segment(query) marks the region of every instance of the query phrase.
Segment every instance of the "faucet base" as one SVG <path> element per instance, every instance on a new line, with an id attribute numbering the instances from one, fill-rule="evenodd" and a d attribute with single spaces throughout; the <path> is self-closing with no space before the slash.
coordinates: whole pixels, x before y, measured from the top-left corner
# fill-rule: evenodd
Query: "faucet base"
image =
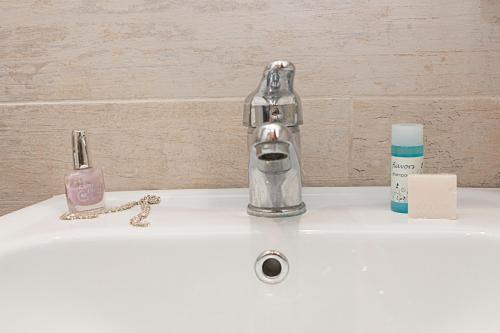
<path id="1" fill-rule="evenodd" d="M 287 207 L 277 208 L 264 208 L 256 207 L 250 204 L 248 205 L 247 210 L 248 214 L 253 216 L 262 217 L 268 217 L 272 218 L 281 217 L 288 217 L 293 216 L 300 215 L 306 212 L 306 206 L 304 202 L 301 202 L 299 205 Z"/>

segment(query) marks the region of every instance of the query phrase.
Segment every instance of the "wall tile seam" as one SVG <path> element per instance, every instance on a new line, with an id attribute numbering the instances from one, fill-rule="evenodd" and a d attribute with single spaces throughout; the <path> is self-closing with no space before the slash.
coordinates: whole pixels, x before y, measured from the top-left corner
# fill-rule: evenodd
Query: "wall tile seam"
<path id="1" fill-rule="evenodd" d="M 160 98 L 128 99 L 76 100 L 57 100 L 35 101 L 18 101 L 14 102 L 0 101 L 0 107 L 24 106 L 67 105 L 88 105 L 121 104 L 137 104 L 160 103 L 176 103 L 231 102 L 243 102 L 246 97 L 208 97 L 206 98 L 164 99 Z M 304 101 L 330 100 L 422 100 L 468 100 L 483 99 L 500 100 L 500 95 L 459 95 L 455 96 L 449 95 L 354 95 L 309 96 L 301 98 Z"/>

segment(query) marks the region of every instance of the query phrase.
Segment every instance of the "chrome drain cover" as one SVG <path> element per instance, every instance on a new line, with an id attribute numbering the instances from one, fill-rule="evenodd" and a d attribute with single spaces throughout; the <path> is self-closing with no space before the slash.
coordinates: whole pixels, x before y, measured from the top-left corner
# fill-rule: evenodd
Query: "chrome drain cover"
<path id="1" fill-rule="evenodd" d="M 287 258 L 283 254 L 278 251 L 274 250 L 267 250 L 260 254 L 257 259 L 255 263 L 255 271 L 258 278 L 263 282 L 270 284 L 276 284 L 283 281 L 286 277 L 289 270 L 289 266 Z"/>

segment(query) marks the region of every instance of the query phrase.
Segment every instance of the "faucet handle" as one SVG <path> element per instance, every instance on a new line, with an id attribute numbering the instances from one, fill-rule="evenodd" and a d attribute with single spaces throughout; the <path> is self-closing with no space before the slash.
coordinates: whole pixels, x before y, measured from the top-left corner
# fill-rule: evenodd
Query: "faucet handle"
<path id="1" fill-rule="evenodd" d="M 295 66 L 291 62 L 278 60 L 272 62 L 267 65 L 263 75 L 266 80 L 266 87 L 269 92 L 277 90 L 281 88 L 289 91 L 293 93 L 293 83 L 295 70 Z M 285 82 L 282 83 L 282 77 Z"/>
<path id="2" fill-rule="evenodd" d="M 244 115 L 243 124 L 248 127 L 256 127 L 268 122 L 279 122 L 286 126 L 296 126 L 303 123 L 302 112 L 302 108 L 300 98 L 293 88 L 295 71 L 295 67 L 291 62 L 279 60 L 274 61 L 267 65 L 260 83 L 257 89 L 246 98 L 244 108 Z"/>

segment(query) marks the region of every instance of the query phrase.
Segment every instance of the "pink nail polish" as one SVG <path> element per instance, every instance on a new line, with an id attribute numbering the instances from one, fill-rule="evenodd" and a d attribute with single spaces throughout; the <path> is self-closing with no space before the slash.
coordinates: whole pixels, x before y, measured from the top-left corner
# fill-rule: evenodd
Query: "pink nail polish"
<path id="1" fill-rule="evenodd" d="M 65 176 L 66 195 L 68 207 L 70 212 L 78 212 L 104 208 L 104 196 L 105 190 L 103 173 L 101 169 L 92 167 L 90 161 L 87 143 L 87 136 L 85 131 L 78 130 L 74 130 L 72 134 L 73 152 L 74 170 Z"/>

